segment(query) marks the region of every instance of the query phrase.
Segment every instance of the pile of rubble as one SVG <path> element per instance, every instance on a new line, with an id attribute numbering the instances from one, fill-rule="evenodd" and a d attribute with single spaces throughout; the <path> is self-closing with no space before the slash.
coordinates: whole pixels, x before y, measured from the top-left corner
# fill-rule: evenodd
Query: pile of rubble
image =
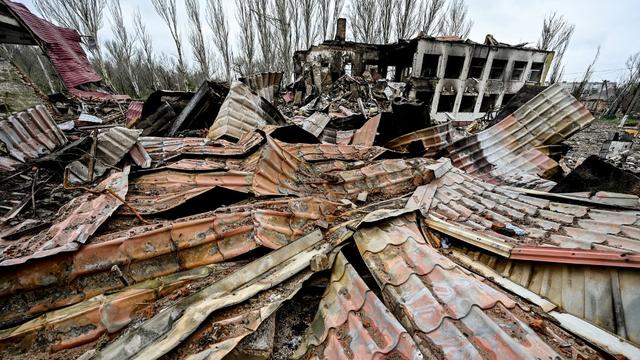
<path id="1" fill-rule="evenodd" d="M 594 119 L 587 109 L 558 84 L 542 88 L 494 118 L 485 118 L 463 127 L 453 121 L 443 123 L 430 120 L 428 105 L 405 97 L 405 86 L 366 71 L 362 78 L 345 74 L 321 88 L 302 78 L 282 87 L 282 73 L 259 74 L 229 83 L 204 82 L 196 92 L 157 91 L 142 102 L 94 91 L 82 84 L 68 85 L 74 96 L 59 103 L 31 96 L 26 111 L 10 112 L 0 123 L 0 172 L 2 220 L 0 227 L 0 357 L 4 359 L 137 359 L 440 358 L 542 358 L 557 359 L 640 358 L 640 237 L 640 177 L 588 153 L 636 164 L 633 142 L 625 135 L 612 135 L 599 147 L 578 140 L 567 155 L 567 143 L 592 134 L 587 129 Z M 25 18 L 44 27 L 24 8 L 10 5 Z M 92 71 L 80 73 L 91 80 Z"/>

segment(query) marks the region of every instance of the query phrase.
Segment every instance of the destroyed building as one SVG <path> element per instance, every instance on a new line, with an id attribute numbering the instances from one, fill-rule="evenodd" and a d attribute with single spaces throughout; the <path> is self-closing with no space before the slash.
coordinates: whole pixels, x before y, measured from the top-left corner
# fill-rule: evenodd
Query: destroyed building
<path id="1" fill-rule="evenodd" d="M 326 41 L 305 51 L 299 51 L 294 55 L 296 76 L 306 77 L 320 90 L 343 75 L 362 76 L 365 71 L 370 72 L 373 80 L 384 79 L 394 82 L 408 82 L 408 98 L 422 101 L 429 105 L 431 118 L 438 122 L 454 120 L 461 122 L 470 122 L 508 102 L 526 84 L 543 85 L 553 57 L 552 52 L 526 47 L 526 44 L 510 45 L 498 42 L 489 34 L 483 44 L 454 37 L 440 37 L 420 36 L 411 40 L 400 40 L 396 43 L 383 45 L 356 43 L 345 40 L 345 18 L 338 25 L 335 39 Z"/>
<path id="2" fill-rule="evenodd" d="M 282 73 L 253 74 L 228 83 L 204 81 L 196 92 L 159 90 L 139 102 L 100 91 L 100 81 L 67 83 L 70 107 L 81 108 L 118 101 L 121 116 L 65 112 L 37 91 L 10 62 L 0 62 L 4 89 L 19 101 L 7 101 L 0 125 L 0 354 L 1 359 L 517 359 L 640 359 L 640 177 L 593 157 L 568 172 L 561 165 L 568 139 L 578 136 L 596 120 L 587 108 L 557 83 L 523 95 L 492 122 L 475 121 L 470 127 L 458 127 L 455 120 L 432 126 L 411 117 L 413 106 L 402 91 L 377 92 L 376 76 L 412 81 L 413 56 L 430 44 L 464 46 L 466 67 L 478 45 L 430 39 L 420 39 L 390 46 L 360 45 L 350 54 L 351 72 L 369 71 L 372 78 L 343 77 L 342 56 L 312 74 L 328 93 L 299 96 L 303 82 L 284 85 Z M 29 21 L 17 25 L 51 26 L 15 3 L 0 0 L 0 10 Z M 46 52 L 51 43 L 30 32 L 22 33 Z M 353 90 L 359 98 L 354 107 L 344 96 Z M 535 58 L 527 58 L 526 79 L 531 75 Z M 406 54 L 377 61 L 376 56 L 396 52 Z M 514 69 L 519 57 L 512 55 L 505 68 Z M 68 28 L 47 31 L 74 34 Z M 79 59 L 87 59 L 76 41 Z M 620 148 L 612 139 L 607 148 Z"/>

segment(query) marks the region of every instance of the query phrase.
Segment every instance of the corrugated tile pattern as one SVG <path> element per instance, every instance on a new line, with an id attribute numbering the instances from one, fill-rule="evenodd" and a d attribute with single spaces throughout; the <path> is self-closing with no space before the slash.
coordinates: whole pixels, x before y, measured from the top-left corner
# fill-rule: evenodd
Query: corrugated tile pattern
<path id="1" fill-rule="evenodd" d="M 459 230 L 465 230 L 491 239 L 510 248 L 511 256 L 517 255 L 520 247 L 533 247 L 550 246 L 559 248 L 593 250 L 612 253 L 624 264 L 633 261 L 634 257 L 625 257 L 621 252 L 640 253 L 640 212 L 634 211 L 607 210 L 560 201 L 554 201 L 527 195 L 503 186 L 489 184 L 454 168 L 436 181 L 438 188 L 427 215 L 427 219 L 439 219 Z M 493 223 L 514 224 L 527 232 L 525 236 L 505 236 L 492 230 Z"/>
<path id="2" fill-rule="evenodd" d="M 275 106 L 258 96 L 246 85 L 238 81 L 234 81 L 231 85 L 229 92 L 219 111 L 217 116 L 209 130 L 208 138 L 214 140 L 224 137 L 228 137 L 234 139 L 239 139 L 245 134 L 268 124 L 281 125 L 285 125 L 285 119 Z"/>
<path id="3" fill-rule="evenodd" d="M 305 130 L 317 137 L 319 137 L 331 119 L 329 115 L 321 112 L 316 112 L 301 121 L 299 125 Z"/>
<path id="4" fill-rule="evenodd" d="M 283 72 L 267 72 L 263 73 L 257 74 L 251 76 L 238 79 L 247 85 L 253 90 L 258 93 L 258 95 L 273 103 L 275 98 L 279 95 L 278 91 L 283 77 Z"/>
<path id="5" fill-rule="evenodd" d="M 114 127 L 98 134 L 93 175 L 93 179 L 89 179 L 89 155 L 85 156 L 79 160 L 74 161 L 67 166 L 69 176 L 68 180 L 72 183 L 79 183 L 92 181 L 103 174 L 117 164 L 131 149 L 136 143 L 141 130 L 137 130 L 120 127 Z"/>
<path id="6" fill-rule="evenodd" d="M 328 199 L 337 200 L 348 198 L 355 199 L 360 193 L 365 192 L 369 195 L 382 194 L 388 196 L 402 194 L 413 191 L 417 186 L 430 182 L 433 178 L 435 168 L 439 166 L 435 161 L 426 158 L 382 160 L 376 161 L 357 169 L 352 170 L 336 171 L 330 174 L 322 174 L 317 171 L 307 162 L 301 159 L 282 143 L 267 136 L 267 143 L 263 150 L 262 156 L 256 167 L 253 186 L 254 195 L 277 195 L 296 194 L 308 195 L 313 194 L 323 196 Z"/>
<path id="7" fill-rule="evenodd" d="M 427 358 L 484 358 L 488 359 L 505 358 L 513 359 L 571 357 L 571 348 L 560 348 L 556 341 L 547 341 L 528 326 L 517 310 L 517 303 L 505 294 L 491 287 L 458 266 L 429 245 L 417 227 L 415 217 L 405 216 L 379 225 L 359 230 L 355 236 L 358 248 L 371 272 L 382 289 L 385 302 L 404 326 L 411 332 L 420 349 Z"/>
<path id="8" fill-rule="evenodd" d="M 144 103 L 143 101 L 131 101 L 128 106 L 126 117 L 126 124 L 127 128 L 131 128 L 140 120 Z"/>
<path id="9" fill-rule="evenodd" d="M 9 242 L 3 241 L 4 245 L 1 252 L 2 260 L 0 267 L 22 264 L 33 259 L 50 257 L 61 252 L 75 251 L 93 234 L 102 223 L 107 220 L 122 203 L 107 191 L 99 195 L 88 193 L 79 196 L 63 206 L 59 211 L 56 219 L 52 221 L 53 225 L 47 230 L 27 239 L 23 239 Z M 113 174 L 98 185 L 97 190 L 110 189 L 119 196 L 124 198 L 127 192 L 129 167 L 122 172 Z"/>
<path id="10" fill-rule="evenodd" d="M 10 117 L 9 119 L 0 122 L 0 140 L 5 144 L 10 155 L 14 158 L 22 162 L 35 159 L 50 153 L 59 147 L 67 143 L 66 137 L 58 127 L 44 106 L 39 105 L 34 108 Z"/>
<path id="11" fill-rule="evenodd" d="M 151 137 L 140 137 L 138 140 L 149 154 L 155 163 L 162 163 L 181 155 L 218 156 L 240 156 L 245 155 L 265 140 L 258 132 L 252 132 L 239 141 L 237 144 L 222 140 L 212 140 L 204 138 L 187 137 L 183 138 Z"/>
<path id="12" fill-rule="evenodd" d="M 430 157 L 434 157 L 439 150 L 450 144 L 453 140 L 453 128 L 451 122 L 442 124 L 420 130 L 400 136 L 388 142 L 384 147 L 400 151 L 408 151 L 412 148 L 419 146 L 425 151 L 424 156 Z"/>
<path id="13" fill-rule="evenodd" d="M 379 114 L 369 119 L 360 129 L 356 130 L 350 143 L 352 145 L 369 146 L 373 146 L 377 133 L 378 127 L 380 123 L 381 115 Z"/>
<path id="14" fill-rule="evenodd" d="M 382 147 L 372 146 L 344 145 L 322 144 L 295 144 L 283 143 L 283 148 L 288 152 L 293 154 L 306 161 L 311 162 L 332 160 L 355 161 L 361 161 L 368 162 L 374 160 L 383 154 L 390 151 Z"/>
<path id="15" fill-rule="evenodd" d="M 495 167 L 509 166 L 513 168 L 521 168 L 522 172 L 535 171 L 536 175 L 543 176 L 547 173 L 554 170 L 547 167 L 548 162 L 532 164 L 520 161 L 520 155 L 538 147 L 558 144 L 591 123 L 595 119 L 584 105 L 574 98 L 558 84 L 553 84 L 497 124 L 479 133 L 455 142 L 447 147 L 448 155 L 456 166 L 472 174 L 489 172 Z"/>
<path id="16" fill-rule="evenodd" d="M 261 202 L 250 205 L 229 207 L 218 213 L 207 213 L 173 222 L 139 227 L 94 239 L 75 253 L 66 253 L 56 257 L 37 259 L 20 267 L 0 273 L 0 325 L 7 324 L 42 312 L 77 303 L 84 299 L 124 287 L 123 282 L 112 273 L 114 266 L 118 267 L 127 283 L 134 283 L 179 271 L 228 260 L 260 246 L 276 249 L 318 228 L 320 223 L 332 223 L 342 205 L 311 198 L 297 198 Z"/>
<path id="17" fill-rule="evenodd" d="M 531 261 L 526 261 L 505 259 L 486 252 L 462 250 L 466 255 L 495 269 L 498 273 L 527 288 L 537 294 L 546 298 L 566 311 L 610 332 L 640 345 L 640 303 L 636 300 L 640 298 L 640 273 L 635 269 L 590 266 L 571 264 L 554 264 Z"/>
<path id="18" fill-rule="evenodd" d="M 44 48 L 67 88 L 72 89 L 82 84 L 101 81 L 102 79 L 94 70 L 80 44 L 81 38 L 76 30 L 56 26 L 49 22 L 36 16 L 28 10 L 26 6 L 9 0 L 4 0 L 6 4 L 22 23 L 26 25 Z"/>
<path id="19" fill-rule="evenodd" d="M 141 214 L 153 214 L 169 210 L 183 204 L 189 200 L 205 193 L 216 187 L 220 187 L 244 193 L 250 193 L 252 184 L 253 174 L 246 172 L 230 171 L 199 172 L 195 173 L 170 170 L 159 170 L 161 171 L 146 174 L 131 180 L 126 200 L 132 206 Z M 131 213 L 130 208 L 122 208 L 123 213 Z"/>
<path id="20" fill-rule="evenodd" d="M 344 359 L 349 358 L 366 360 L 383 358 L 406 359 L 422 359 L 422 354 L 408 332 L 395 318 L 376 295 L 368 287 L 345 257 L 340 252 L 334 262 L 330 282 L 321 301 L 315 318 L 308 328 L 303 341 L 293 357 L 300 358 Z"/>

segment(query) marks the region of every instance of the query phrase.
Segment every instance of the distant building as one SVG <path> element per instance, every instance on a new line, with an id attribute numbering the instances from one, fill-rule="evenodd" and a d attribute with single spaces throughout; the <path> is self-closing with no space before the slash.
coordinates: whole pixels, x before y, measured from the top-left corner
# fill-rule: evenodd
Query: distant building
<path id="1" fill-rule="evenodd" d="M 391 81 L 406 82 L 410 88 L 408 97 L 424 101 L 430 105 L 431 118 L 441 122 L 453 118 L 459 121 L 471 121 L 483 116 L 488 111 L 498 108 L 505 103 L 526 84 L 543 84 L 553 58 L 553 52 L 527 48 L 525 44 L 511 45 L 498 42 L 489 34 L 483 44 L 455 37 L 435 37 L 420 36 L 411 40 L 402 40 L 393 44 L 367 44 L 345 41 L 345 24 L 343 19 L 339 24 L 335 40 L 328 40 L 305 51 L 297 51 L 294 57 L 296 77 L 305 76 L 320 89 L 330 84 L 345 73 L 360 76 L 367 70 L 372 73 L 373 79 L 386 78 Z"/>
<path id="2" fill-rule="evenodd" d="M 617 86 L 617 82 L 603 81 L 598 82 L 588 82 L 586 83 L 579 100 L 583 102 L 588 109 L 593 113 L 601 113 L 607 110 L 615 96 Z M 568 82 L 564 81 L 559 84 L 564 88 L 573 93 L 581 83 L 579 82 Z"/>

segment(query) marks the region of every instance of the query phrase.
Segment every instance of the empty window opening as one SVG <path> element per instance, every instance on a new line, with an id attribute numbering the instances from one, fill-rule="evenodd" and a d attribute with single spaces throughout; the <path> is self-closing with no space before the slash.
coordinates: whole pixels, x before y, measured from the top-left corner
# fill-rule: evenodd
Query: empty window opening
<path id="1" fill-rule="evenodd" d="M 386 79 L 389 81 L 396 81 L 395 76 L 396 78 L 396 67 L 394 66 L 388 66 L 387 68 L 386 75 Z"/>
<path id="2" fill-rule="evenodd" d="M 433 78 L 437 76 L 437 72 L 439 61 L 440 55 L 425 54 L 423 57 L 423 62 L 422 66 L 421 77 Z"/>
<path id="3" fill-rule="evenodd" d="M 514 64 L 513 70 L 511 76 L 511 80 L 516 81 L 521 81 L 527 64 L 527 62 L 523 61 L 515 61 Z"/>
<path id="4" fill-rule="evenodd" d="M 344 70 L 345 74 L 351 76 L 352 74 L 352 64 L 350 63 L 348 63 L 344 65 Z"/>
<path id="5" fill-rule="evenodd" d="M 482 58 L 472 58 L 470 66 L 468 78 L 473 78 L 480 79 L 482 76 L 484 68 L 486 63 L 486 59 Z"/>
<path id="6" fill-rule="evenodd" d="M 494 59 L 492 63 L 491 70 L 490 69 L 489 79 L 502 79 L 507 64 L 507 60 L 504 60 Z"/>
<path id="7" fill-rule="evenodd" d="M 483 97 L 480 109 L 480 112 L 488 112 L 494 109 L 498 95 L 496 94 L 492 94 Z"/>
<path id="8" fill-rule="evenodd" d="M 475 106 L 477 97 L 475 96 L 463 96 L 462 99 L 459 111 L 460 112 L 470 113 L 474 111 Z"/>
<path id="9" fill-rule="evenodd" d="M 437 112 L 453 112 L 456 95 L 440 95 L 439 101 L 438 103 Z"/>
<path id="10" fill-rule="evenodd" d="M 445 78 L 456 79 L 460 77 L 463 68 L 465 57 L 463 56 L 448 56 L 445 71 Z"/>
<path id="11" fill-rule="evenodd" d="M 542 77 L 542 72 L 544 64 L 539 62 L 537 62 L 532 63 L 529 79 L 529 81 L 536 82 L 540 82 Z"/>
<path id="12" fill-rule="evenodd" d="M 433 98 L 434 92 L 430 91 L 416 91 L 416 99 L 421 101 L 429 105 L 431 104 Z"/>
<path id="13" fill-rule="evenodd" d="M 515 95 L 516 94 L 505 94 L 503 95 L 502 106 L 503 106 L 507 104 L 512 100 Z"/>

